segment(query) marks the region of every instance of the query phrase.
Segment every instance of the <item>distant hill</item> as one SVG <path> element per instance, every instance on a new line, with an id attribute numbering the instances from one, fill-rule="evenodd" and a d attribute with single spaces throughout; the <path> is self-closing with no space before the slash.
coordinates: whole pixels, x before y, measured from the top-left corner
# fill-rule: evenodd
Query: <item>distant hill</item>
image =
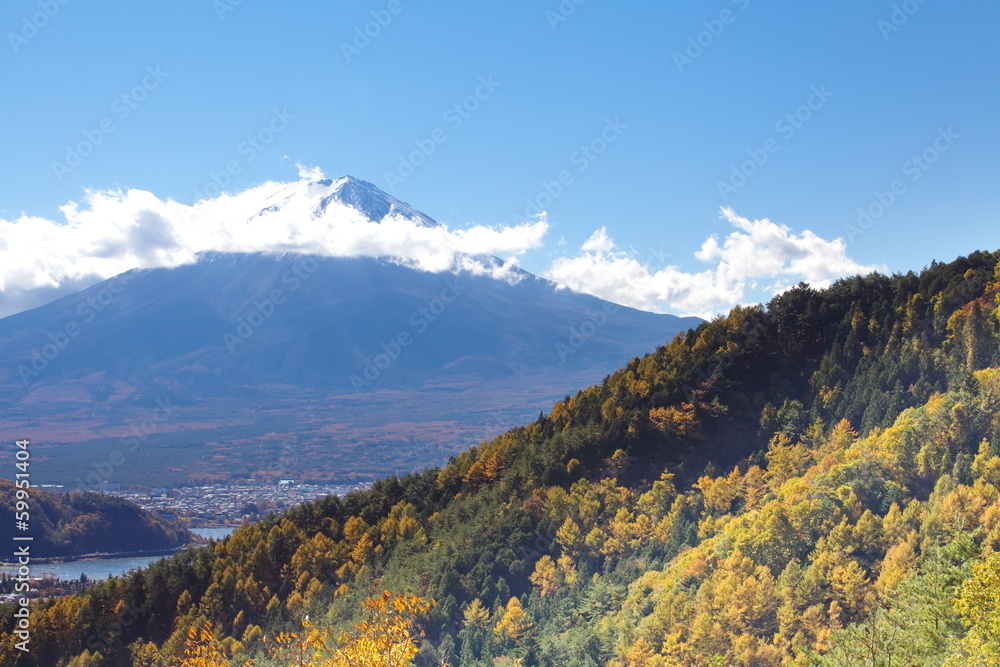
<path id="1" fill-rule="evenodd" d="M 16 485 L 12 482 L 0 478 L 0 540 L 7 544 L 17 544 L 11 540 L 16 535 L 32 535 L 31 552 L 34 559 L 76 556 L 93 553 L 119 553 L 162 550 L 196 543 L 199 539 L 188 530 L 156 517 L 135 504 L 126 500 L 95 493 L 69 494 L 52 493 L 39 489 L 30 489 L 30 532 L 22 533 L 15 530 Z"/>

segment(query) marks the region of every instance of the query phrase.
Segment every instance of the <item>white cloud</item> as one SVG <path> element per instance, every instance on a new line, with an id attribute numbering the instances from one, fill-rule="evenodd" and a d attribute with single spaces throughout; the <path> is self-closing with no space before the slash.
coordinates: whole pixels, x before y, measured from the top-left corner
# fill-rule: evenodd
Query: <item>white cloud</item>
<path id="1" fill-rule="evenodd" d="M 588 252 L 609 253 L 614 249 L 615 245 L 613 241 L 608 235 L 605 227 L 602 227 L 594 232 L 591 236 L 582 246 L 582 250 Z"/>
<path id="2" fill-rule="evenodd" d="M 605 228 L 598 229 L 583 245 L 581 255 L 555 259 L 546 276 L 566 287 L 640 309 L 708 317 L 723 313 L 746 300 L 750 291 L 761 290 L 769 296 L 780 292 L 801 281 L 806 281 L 817 287 L 827 286 L 838 278 L 883 269 L 879 267 L 861 265 L 848 257 L 844 239 L 826 240 L 807 230 L 797 234 L 788 227 L 766 219 L 753 221 L 739 216 L 731 209 L 723 208 L 722 215 L 735 229 L 722 240 L 715 236 L 708 238 L 694 257 L 710 266 L 699 272 L 686 272 L 672 265 L 656 271 L 630 253 L 617 251 Z"/>
<path id="3" fill-rule="evenodd" d="M 85 192 L 82 203 L 71 202 L 61 208 L 62 222 L 24 215 L 15 220 L 0 220 L 0 317 L 38 306 L 133 268 L 170 267 L 192 262 L 203 252 L 305 252 L 337 257 L 385 257 L 425 272 L 466 271 L 509 280 L 518 280 L 518 257 L 543 245 L 550 225 L 545 214 L 517 226 L 479 226 L 457 229 L 410 220 L 403 209 L 374 224 L 358 211 L 335 201 L 322 204 L 339 182 L 326 181 L 318 168 L 298 165 L 299 179 L 290 183 L 268 182 L 242 191 L 186 205 L 139 190 Z M 566 287 L 640 309 L 711 317 L 751 298 L 756 301 L 804 280 L 820 287 L 842 276 L 876 270 L 849 259 L 843 239 L 826 240 L 807 230 L 800 233 L 766 219 L 751 221 L 723 208 L 722 215 L 734 228 L 725 238 L 708 237 L 693 257 L 707 265 L 695 273 L 673 266 L 655 269 L 634 253 L 619 251 L 605 226 L 597 230 L 583 244 L 579 255 L 555 259 L 545 276 Z"/>
<path id="4" fill-rule="evenodd" d="M 392 258 L 402 264 L 426 271 L 466 270 L 503 277 L 513 276 L 518 256 L 541 245 L 549 227 L 545 216 L 514 227 L 477 226 L 453 230 L 444 225 L 427 227 L 396 213 L 374 224 L 357 211 L 335 201 L 324 207 L 319 205 L 332 189 L 318 169 L 298 165 L 300 180 L 289 183 L 268 182 L 235 194 L 227 193 L 189 205 L 161 199 L 146 191 L 86 191 L 82 203 L 71 202 L 61 208 L 63 222 L 25 215 L 13 220 L 0 220 L 0 317 L 39 305 L 134 268 L 170 267 L 193 262 L 201 252 L 304 252 L 340 257 L 373 256 Z M 502 264 L 488 260 L 491 255 L 507 257 Z"/>
<path id="5" fill-rule="evenodd" d="M 316 181 L 324 178 L 325 176 L 321 168 L 317 166 L 312 166 L 304 165 L 301 163 L 296 163 L 296 166 L 300 180 Z"/>

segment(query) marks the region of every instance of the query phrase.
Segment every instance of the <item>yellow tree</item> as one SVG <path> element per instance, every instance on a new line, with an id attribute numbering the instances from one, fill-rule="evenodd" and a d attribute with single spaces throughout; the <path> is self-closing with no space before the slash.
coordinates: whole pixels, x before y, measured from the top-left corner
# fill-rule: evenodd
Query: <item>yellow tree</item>
<path id="1" fill-rule="evenodd" d="M 508 637 L 516 642 L 533 629 L 533 624 L 518 598 L 512 597 L 509 601 L 502 617 L 494 629 L 495 634 L 502 637 Z"/>
<path id="2" fill-rule="evenodd" d="M 404 667 L 410 664 L 419 650 L 413 635 L 417 618 L 426 615 L 434 604 L 433 600 L 425 600 L 413 595 L 393 595 L 388 591 L 383 591 L 381 595 L 370 596 L 364 603 L 364 620 L 356 625 L 353 632 L 341 635 L 338 643 L 331 645 L 328 631 L 317 627 L 307 620 L 303 622 L 303 633 L 280 635 L 277 640 L 280 645 L 290 648 L 298 660 L 295 665 L 299 667 Z"/>
<path id="3" fill-rule="evenodd" d="M 556 595 L 559 591 L 560 587 L 559 576 L 559 571 L 556 564 L 550 556 L 544 555 L 536 564 L 535 570 L 530 577 L 531 583 L 538 588 L 540 594 L 544 597 L 550 597 Z"/>
<path id="4" fill-rule="evenodd" d="M 808 449 L 800 443 L 794 443 L 787 435 L 779 433 L 771 441 L 766 456 L 768 464 L 765 476 L 771 486 L 772 490 L 777 490 L 786 481 L 803 473 L 810 463 L 810 455 Z"/>
<path id="5" fill-rule="evenodd" d="M 620 663 L 625 667 L 658 667 L 664 664 L 662 657 L 658 655 L 653 646 L 644 637 L 640 637 L 628 650 L 624 656 L 624 661 Z"/>
<path id="6" fill-rule="evenodd" d="M 956 609 L 969 629 L 967 636 L 961 641 L 961 648 L 965 654 L 961 659 L 969 662 L 952 662 L 948 664 L 972 664 L 988 666 L 1000 665 L 1000 553 L 994 553 L 984 562 L 978 564 L 973 567 L 974 576 L 962 586 L 955 604 Z"/>
<path id="7" fill-rule="evenodd" d="M 229 664 L 228 657 L 237 646 L 232 643 L 218 640 L 210 623 L 206 623 L 202 628 L 191 627 L 188 631 L 188 637 L 183 656 L 178 663 L 180 667 L 224 667 Z M 249 666 L 249 661 L 244 665 Z"/>
<path id="8" fill-rule="evenodd" d="M 341 635 L 336 643 L 331 640 L 329 630 L 317 627 L 308 620 L 304 620 L 302 633 L 281 633 L 276 639 L 279 650 L 276 658 L 296 667 L 407 667 L 419 650 L 414 635 L 417 618 L 427 614 L 434 604 L 433 600 L 425 600 L 413 595 L 393 595 L 386 591 L 379 595 L 374 595 L 364 602 L 364 620 L 356 625 L 354 631 Z M 178 663 L 179 667 L 228 667 L 230 657 L 240 644 L 232 640 L 218 641 L 210 624 L 203 628 L 190 630 L 184 656 Z"/>
<path id="9" fill-rule="evenodd" d="M 576 552 L 580 546 L 582 541 L 581 528 L 572 518 L 568 516 L 556 533 L 556 537 L 561 547 L 566 550 L 572 552 Z"/>

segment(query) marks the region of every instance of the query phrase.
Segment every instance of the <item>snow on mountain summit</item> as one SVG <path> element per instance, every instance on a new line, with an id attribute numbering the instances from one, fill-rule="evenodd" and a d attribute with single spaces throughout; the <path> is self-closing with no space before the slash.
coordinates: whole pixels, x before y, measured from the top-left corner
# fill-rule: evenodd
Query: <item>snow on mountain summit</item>
<path id="1" fill-rule="evenodd" d="M 257 215 L 292 210 L 306 212 L 313 218 L 324 217 L 332 213 L 339 207 L 351 209 L 343 213 L 360 213 L 367 221 L 379 223 L 389 217 L 402 217 L 422 227 L 438 227 L 437 222 L 411 206 L 389 195 L 371 183 L 349 176 L 336 179 L 302 180 L 288 185 L 266 199 L 263 207 Z"/>
<path id="2" fill-rule="evenodd" d="M 336 201 L 362 212 L 372 221 L 380 221 L 391 215 L 398 215 L 425 227 L 437 226 L 437 222 L 405 203 L 387 194 L 371 183 L 349 176 L 345 176 L 335 182 L 329 180 L 317 182 L 321 184 L 329 184 L 335 190 L 320 202 L 320 208 L 325 209 L 331 201 Z"/>

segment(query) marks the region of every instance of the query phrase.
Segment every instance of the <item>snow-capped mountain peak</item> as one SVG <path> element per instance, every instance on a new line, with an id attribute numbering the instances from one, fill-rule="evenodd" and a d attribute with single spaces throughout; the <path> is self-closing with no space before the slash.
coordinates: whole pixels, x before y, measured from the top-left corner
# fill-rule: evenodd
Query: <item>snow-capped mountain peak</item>
<path id="1" fill-rule="evenodd" d="M 392 216 L 404 218 L 422 227 L 433 227 L 439 225 L 436 221 L 409 205 L 386 193 L 373 184 L 348 175 L 335 179 L 303 180 L 289 185 L 266 199 L 258 215 L 292 209 L 310 211 L 311 217 L 318 218 L 327 215 L 332 207 L 344 207 L 360 213 L 367 220 L 378 223 Z"/>

